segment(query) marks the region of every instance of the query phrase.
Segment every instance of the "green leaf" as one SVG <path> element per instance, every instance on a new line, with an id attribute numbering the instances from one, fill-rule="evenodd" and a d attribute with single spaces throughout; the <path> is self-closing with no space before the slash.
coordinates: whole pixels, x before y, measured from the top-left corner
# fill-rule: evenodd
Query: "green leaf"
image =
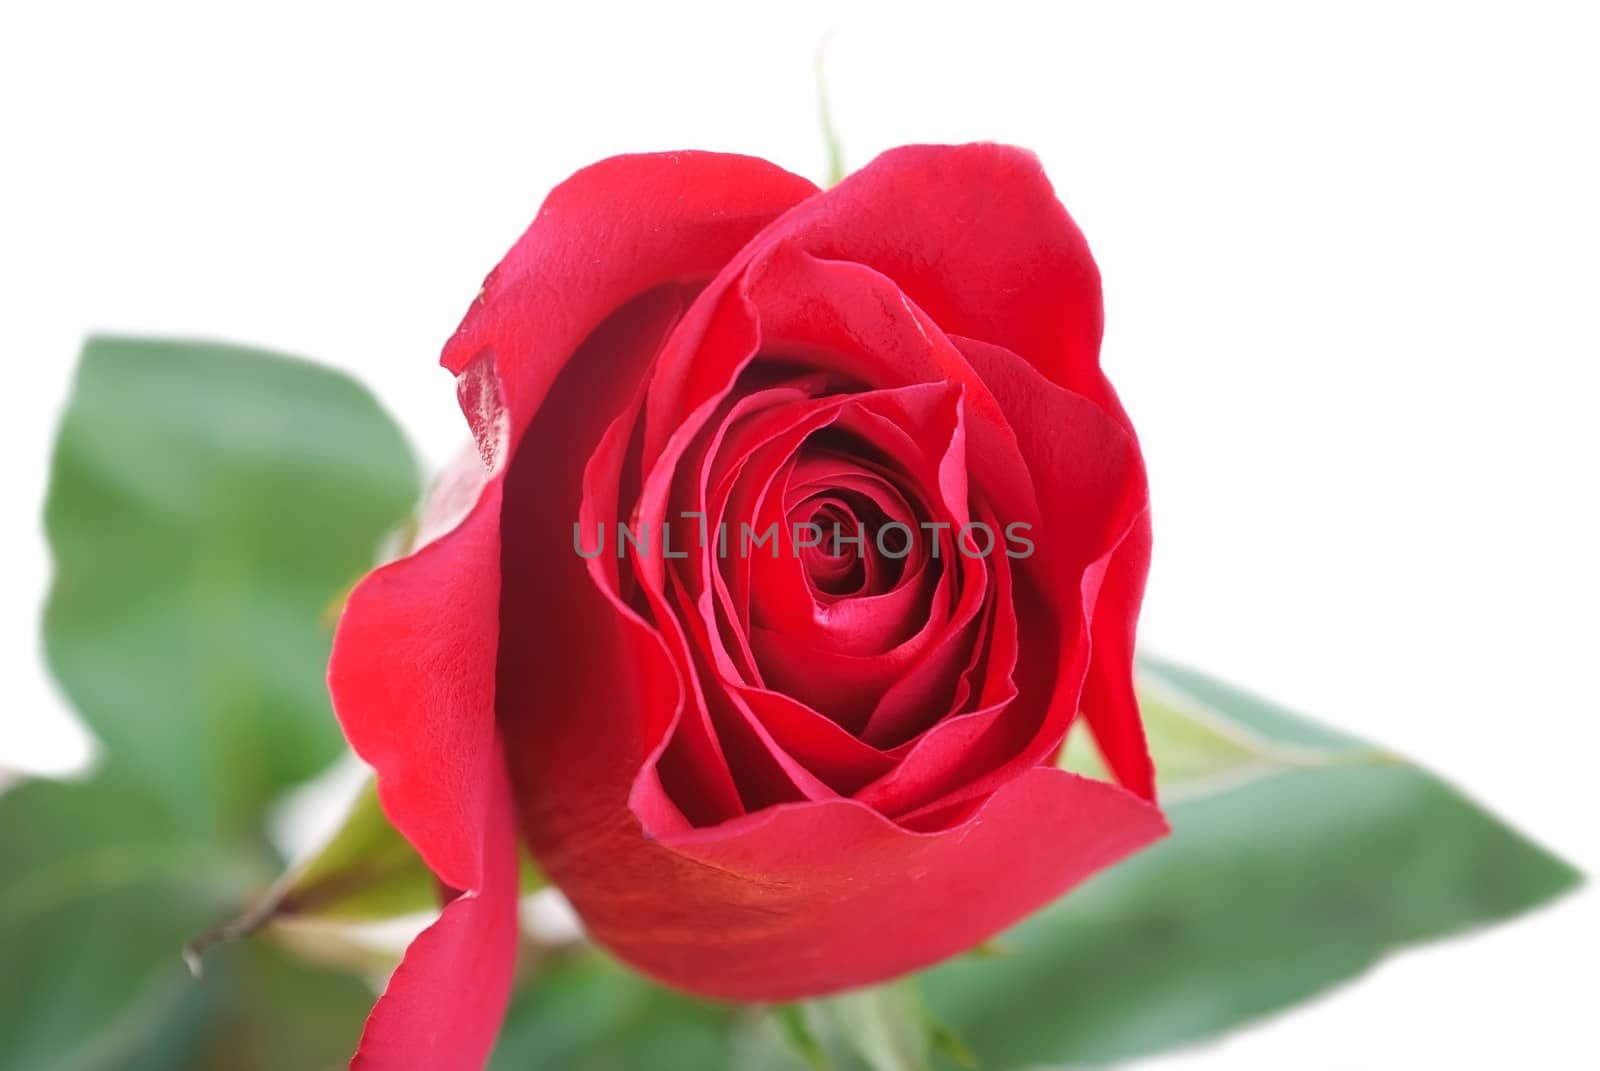
<path id="1" fill-rule="evenodd" d="M 936 1066 L 974 1067 L 975 1057 L 958 1033 L 931 1017 L 914 978 L 905 978 L 891 984 L 857 990 L 831 997 L 772 1007 L 769 1013 L 744 1025 L 739 1034 L 737 1067 L 753 1066 L 775 1071 L 929 1071 Z"/>
<path id="2" fill-rule="evenodd" d="M 1331 732 L 1281 733 L 1288 723 L 1265 721 L 1279 736 L 1253 728 L 1251 720 L 1230 715 L 1184 689 L 1178 678 L 1146 666 L 1137 688 L 1145 728 L 1157 766 L 1158 787 L 1163 804 L 1169 807 L 1184 800 L 1236 788 L 1254 779 L 1295 769 L 1398 762 L 1397 757 Z M 1071 732 L 1059 762 L 1063 768 L 1101 779 L 1110 777 L 1087 729 L 1081 723 Z"/>
<path id="3" fill-rule="evenodd" d="M 704 1071 L 731 1066 L 733 1026 L 742 1012 L 675 993 L 623 967 L 596 950 L 582 948 L 543 965 L 536 979 L 516 992 L 488 1067 L 490 1071 L 522 1071 L 547 1068 L 565 1071 Z"/>
<path id="4" fill-rule="evenodd" d="M 202 1000 L 205 1028 L 187 1066 L 200 1071 L 296 1071 L 315 1068 L 330 1071 L 346 1067 L 358 1044 L 362 1027 L 377 995 L 361 979 L 344 972 L 311 966 L 269 943 L 240 946 L 197 989 Z M 179 1065 L 168 1063 L 159 1066 L 165 1071 Z"/>
<path id="5" fill-rule="evenodd" d="M 121 1068 L 158 1041 L 193 993 L 178 953 L 188 927 L 226 901 L 217 891 L 222 884 L 246 885 L 232 870 L 238 862 L 217 857 L 206 843 L 175 834 L 157 802 L 136 787 L 103 773 L 86 783 L 27 782 L 0 796 L 0 856 L 6 863 L 0 882 L 0 1048 L 0 1065 L 9 1069 Z M 202 884 L 193 878 L 209 869 L 211 880 Z"/>
<path id="6" fill-rule="evenodd" d="M 1140 666 L 1140 692 L 1173 826 L 1170 838 L 1101 876 L 999 938 L 1012 955 L 954 960 L 921 975 L 929 1006 L 971 1046 L 985 1071 L 1113 1061 L 1196 1040 L 1292 1004 L 1362 972 L 1392 949 L 1503 919 L 1547 901 L 1578 883 L 1578 874 L 1421 769 L 1191 671 L 1149 660 Z"/>
<path id="7" fill-rule="evenodd" d="M 44 623 L 47 656 L 66 692 L 103 743 L 103 765 L 87 782 L 24 782 L 0 798 L 0 1066 L 10 1071 L 118 1071 L 183 1067 L 257 1071 L 343 1066 L 372 995 L 358 980 L 293 964 L 268 946 L 239 947 L 213 957 L 203 984 L 192 980 L 179 955 L 184 942 L 263 890 L 280 868 L 260 827 L 266 804 L 284 787 L 321 769 L 340 748 L 323 681 L 331 635 L 324 613 L 415 501 L 418 484 L 412 456 L 399 431 L 364 390 L 330 370 L 258 352 L 209 344 L 101 339 L 88 343 L 57 443 L 45 520 L 57 569 Z"/>
<path id="8" fill-rule="evenodd" d="M 272 890 L 243 914 L 191 942 L 185 954 L 198 971 L 199 957 L 213 944 L 243 937 L 272 922 L 295 920 L 369 922 L 430 911 L 439 907 L 441 890 L 437 880 L 409 842 L 390 823 L 380 804 L 375 779 L 369 777 L 329 841 L 300 865 L 285 873 Z M 521 861 L 521 892 L 530 893 L 545 887 L 546 879 L 524 852 Z"/>
<path id="9" fill-rule="evenodd" d="M 55 675 L 114 761 L 162 799 L 175 819 L 234 832 L 257 820 L 261 807 L 283 787 L 322 770 L 341 746 L 323 681 L 331 633 L 319 624 L 331 599 L 370 565 L 380 537 L 407 514 L 420 493 L 414 458 L 402 435 L 363 388 L 331 370 L 288 358 L 219 344 L 102 338 L 87 343 L 56 446 L 45 516 L 57 570 L 45 613 L 45 651 Z"/>
<path id="10" fill-rule="evenodd" d="M 10 1071 L 167 1071 L 178 1067 L 271 1071 L 340 1066 L 352 1050 L 373 995 L 357 979 L 293 963 L 276 950 L 262 946 L 219 958 L 203 984 L 193 980 L 178 953 L 184 941 L 267 877 L 271 864 L 254 851 L 201 840 L 171 826 L 160 801 L 106 769 L 86 783 L 26 782 L 0 796 L 0 858 L 7 860 L 0 885 L 0 1066 Z"/>
<path id="11" fill-rule="evenodd" d="M 550 954 L 515 993 L 488 1071 L 521 1071 L 526 1068 L 560 1068 L 564 1071 L 708 1071 L 719 1068 L 768 1071 L 919 1071 L 930 1066 L 934 1047 L 959 1054 L 961 1045 L 930 1023 L 912 982 L 775 1008 L 725 1005 L 684 996 L 639 975 L 591 946 Z"/>
<path id="12" fill-rule="evenodd" d="M 932 1039 L 931 1025 L 912 981 L 860 990 L 808 1003 L 806 1009 L 814 1030 L 823 1037 L 836 1036 L 842 1039 L 870 1071 L 927 1071 L 931 1067 Z"/>
<path id="13" fill-rule="evenodd" d="M 833 1065 L 821 1040 L 808 1022 L 805 1006 L 797 1004 L 783 1004 L 772 1009 L 773 1019 L 782 1040 L 813 1071 L 832 1071 Z"/>
<path id="14" fill-rule="evenodd" d="M 273 914 L 357 920 L 381 919 L 437 908 L 440 892 L 437 881 L 410 844 L 393 828 L 379 804 L 375 779 L 368 779 L 342 824 L 327 845 L 289 875 L 273 907 Z"/>

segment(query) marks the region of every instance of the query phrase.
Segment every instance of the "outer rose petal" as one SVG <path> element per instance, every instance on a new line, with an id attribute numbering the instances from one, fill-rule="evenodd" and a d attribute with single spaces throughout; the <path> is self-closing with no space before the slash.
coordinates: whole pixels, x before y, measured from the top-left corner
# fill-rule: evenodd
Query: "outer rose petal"
<path id="1" fill-rule="evenodd" d="M 738 1000 L 786 1000 L 876 982 L 913 970 L 973 946 L 1043 905 L 1090 874 L 1160 837 L 1167 829 L 1158 809 L 1121 788 L 1046 767 L 1031 768 L 1001 788 L 965 823 L 931 835 L 905 830 L 863 804 L 848 800 L 780 805 L 715 827 L 650 838 L 626 805 L 626 762 L 580 746 L 579 737 L 621 743 L 635 733 L 624 709 L 600 702 L 585 709 L 581 730 L 541 721 L 513 756 L 527 778 L 547 778 L 539 798 L 523 797 L 521 814 L 540 858 L 578 907 L 593 936 L 633 965 L 667 982 L 698 993 Z"/>
<path id="2" fill-rule="evenodd" d="M 1151 551 L 1151 521 L 1146 510 L 1112 557 L 1104 579 L 1092 626 L 1092 660 L 1085 680 L 1082 707 L 1097 744 L 1117 780 L 1148 800 L 1156 799 L 1155 770 L 1148 751 L 1133 685 L 1133 656 L 1137 615 L 1142 599 Z"/>
<path id="3" fill-rule="evenodd" d="M 489 805 L 483 850 L 485 870 L 480 891 L 460 894 L 445 906 L 440 918 L 412 942 L 368 1019 L 359 1048 L 350 1065 L 353 1071 L 476 1071 L 486 1061 L 495 1041 L 510 993 L 517 949 L 519 873 L 515 819 L 506 772 L 498 764 L 490 779 Z"/>
<path id="4" fill-rule="evenodd" d="M 409 839 L 442 882 L 458 890 L 479 889 L 484 867 L 482 853 L 494 771 L 501 763 L 494 725 L 494 655 L 498 638 L 501 480 L 489 480 L 473 508 L 456 528 L 408 556 L 373 571 L 350 593 L 336 634 L 328 675 L 334 708 L 353 750 L 377 770 L 379 796 L 391 821 Z"/>
<path id="5" fill-rule="evenodd" d="M 780 807 L 737 821 L 725 829 L 706 830 L 668 841 L 678 857 L 702 868 L 692 878 L 712 902 L 727 895 L 727 878 L 741 878 L 745 898 L 708 909 L 698 928 L 656 942 L 640 965 L 678 984 L 737 999 L 783 1000 L 889 979 L 967 950 L 1044 905 L 1078 882 L 1164 835 L 1168 826 L 1158 809 L 1116 786 L 1049 767 L 1034 767 L 998 790 L 966 823 L 931 835 L 907 831 L 863 805 L 847 800 Z"/>
<path id="6" fill-rule="evenodd" d="M 1124 499 L 1116 509 L 1107 510 L 1119 539 L 1109 557 L 1094 600 L 1090 629 L 1090 660 L 1079 705 L 1116 780 L 1149 801 L 1156 799 L 1154 773 L 1132 684 L 1132 664 L 1136 620 L 1149 566 L 1151 533 L 1146 475 L 1137 449 L 1081 449 L 1079 464 L 1072 464 L 1059 452 L 1075 438 L 1052 429 L 1090 422 L 1073 417 L 1073 407 L 1082 401 L 1046 380 L 1033 367 L 1005 349 L 968 338 L 956 342 L 993 389 L 1014 423 L 1041 483 L 1041 500 L 1048 506 L 1071 501 L 1072 487 L 1062 474 L 1077 472 L 1080 480 L 1087 463 L 1121 464 L 1115 481 Z M 1075 512 L 1053 513 L 1047 509 L 1045 534 L 1068 526 Z M 1132 431 L 1127 430 L 1125 442 L 1132 448 Z M 1098 549 L 1104 540 L 1090 544 Z"/>
<path id="7" fill-rule="evenodd" d="M 702 151 L 612 157 L 583 169 L 551 192 L 534 222 L 483 284 L 480 294 L 443 352 L 443 364 L 459 375 L 486 355 L 494 359 L 511 415 L 510 441 L 515 444 L 568 358 L 608 314 L 645 292 L 664 284 L 710 280 L 759 230 L 782 212 L 817 192 L 814 184 L 757 158 Z"/>
<path id="8" fill-rule="evenodd" d="M 362 1071 L 464 1071 L 480 1067 L 490 1051 L 508 1000 L 516 953 L 517 836 L 506 768 L 493 721 L 494 651 L 497 638 L 500 481 L 492 479 L 460 525 L 415 553 L 375 571 L 350 595 L 336 639 L 328 677 L 335 707 L 354 750 L 377 769 L 379 796 L 391 821 L 408 837 L 443 884 L 458 893 L 434 924 L 414 941 L 371 1014 L 351 1066 Z M 470 467 L 441 482 L 447 498 L 458 504 Z"/>
<path id="9" fill-rule="evenodd" d="M 490 278 L 444 353 L 485 465 L 482 490 L 460 524 L 410 556 L 373 572 L 350 596 L 335 641 L 328 679 L 335 709 L 353 749 L 376 768 L 384 810 L 444 883 L 463 893 L 414 947 L 370 1022 L 358 1060 L 364 1069 L 476 1066 L 487 1053 L 509 985 L 515 928 L 506 929 L 498 879 L 509 858 L 515 880 L 514 833 L 506 851 L 500 785 L 504 760 L 496 738 L 494 697 L 499 633 L 502 489 L 508 455 L 557 375 L 587 335 L 627 300 L 662 283 L 709 278 L 773 217 L 815 192 L 814 185 L 761 160 L 703 152 L 613 158 L 581 171 L 551 193 L 537 219 Z M 443 1054 L 432 1064 L 412 1052 Z"/>
<path id="10" fill-rule="evenodd" d="M 1127 426 L 1127 419 L 1098 365 L 1103 313 L 1099 272 L 1081 232 L 1063 206 L 1033 153 L 1007 145 L 979 143 L 959 145 L 914 145 L 888 150 L 820 197 L 785 216 L 762 240 L 773 242 L 795 239 L 814 256 L 862 263 L 891 278 L 944 332 L 984 340 L 1015 352 L 1051 380 L 1093 400 Z"/>

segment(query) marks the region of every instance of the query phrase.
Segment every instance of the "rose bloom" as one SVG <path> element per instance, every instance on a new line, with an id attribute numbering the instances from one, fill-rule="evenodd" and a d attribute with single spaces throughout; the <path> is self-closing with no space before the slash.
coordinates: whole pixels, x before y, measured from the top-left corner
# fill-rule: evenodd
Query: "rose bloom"
<path id="1" fill-rule="evenodd" d="M 478 447 L 435 488 L 415 551 L 370 573 L 347 602 L 329 669 L 333 704 L 354 749 L 376 768 L 383 807 L 447 890 L 442 916 L 413 943 L 369 1020 L 353 1067 L 439 1071 L 482 1065 L 508 1001 L 516 949 L 519 840 L 572 903 L 593 939 L 639 970 L 684 990 L 730 1000 L 789 1000 L 879 982 L 969 949 L 1165 831 L 1131 681 L 1135 624 L 1150 555 L 1147 484 L 1134 431 L 1098 364 L 1102 311 L 1098 269 L 1031 153 L 982 144 L 894 149 L 828 191 L 757 158 L 689 152 L 609 158 L 552 191 L 532 225 L 490 276 L 443 352 Z M 1056 767 L 1066 734 L 1081 717 L 1117 783 L 1088 779 Z M 730 549 L 688 533 L 776 523 L 778 551 Z M 1027 533 L 1031 554 L 981 553 L 979 526 Z M 596 531 L 645 533 L 647 547 L 591 554 Z M 797 523 L 868 534 L 859 544 L 795 538 Z M 917 536 L 888 555 L 875 535 L 894 523 Z M 651 538 L 672 525 L 672 553 Z"/>

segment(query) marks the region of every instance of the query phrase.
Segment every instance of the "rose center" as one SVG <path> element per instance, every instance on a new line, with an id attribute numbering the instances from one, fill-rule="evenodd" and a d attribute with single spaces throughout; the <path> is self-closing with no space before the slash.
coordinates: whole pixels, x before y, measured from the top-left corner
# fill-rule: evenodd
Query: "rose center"
<path id="1" fill-rule="evenodd" d="M 834 488 L 807 498 L 790 514 L 796 521 L 796 544 L 805 577 L 816 594 L 826 599 L 879 594 L 893 588 L 903 572 L 906 551 L 904 534 L 895 526 L 884 529 L 889 519 L 872 499 L 853 490 Z"/>

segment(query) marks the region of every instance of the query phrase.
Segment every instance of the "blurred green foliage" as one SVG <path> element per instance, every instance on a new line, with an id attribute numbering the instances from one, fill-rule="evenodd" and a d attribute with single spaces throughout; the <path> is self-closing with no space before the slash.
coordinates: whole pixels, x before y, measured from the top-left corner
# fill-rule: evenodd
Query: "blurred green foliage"
<path id="1" fill-rule="evenodd" d="M 1152 748 L 1160 768 L 1170 740 L 1193 743 L 1198 725 L 1222 732 L 1237 744 L 1233 770 L 1190 764 L 1193 780 L 1164 781 L 1173 834 L 997 939 L 1006 955 L 958 958 L 921 976 L 932 1014 L 970 1043 L 985 1069 L 1110 1062 L 1193 1041 L 1293 1004 L 1364 971 L 1390 950 L 1511 917 L 1576 886 L 1580 877 L 1570 866 L 1522 837 L 1426 771 L 1179 666 L 1147 659 L 1140 667 L 1141 704 L 1151 711 Z"/>
<path id="2" fill-rule="evenodd" d="M 214 948 L 199 983 L 182 969 L 182 944 L 262 898 L 282 868 L 262 833 L 267 806 L 287 787 L 321 770 L 341 749 L 323 686 L 332 606 L 417 499 L 416 465 L 400 432 L 363 389 L 327 369 L 256 351 L 196 343 L 99 339 L 89 343 L 58 441 L 46 518 L 57 571 L 44 626 L 49 664 L 104 747 L 104 763 L 83 783 L 27 782 L 0 796 L 0 1066 L 9 1071 L 188 1069 L 293 1071 L 344 1066 L 374 994 L 364 980 L 297 961 L 267 939 Z M 1140 666 L 1141 699 L 1174 835 L 970 954 L 895 984 L 777 1009 L 727 1007 L 671 993 L 590 948 L 531 949 L 491 1069 L 704 1071 L 721 1067 L 770 1071 L 898 1071 L 975 1066 L 991 1071 L 1109 1062 L 1204 1037 L 1292 1003 L 1359 973 L 1392 948 L 1512 916 L 1573 886 L 1577 874 L 1417 767 L 1200 675 L 1151 660 Z M 339 919 L 378 919 L 427 905 L 433 881 L 367 792 L 325 850 L 275 887 L 293 913 Z M 1093 775 L 1099 766 L 1091 744 L 1074 734 L 1062 764 Z"/>
<path id="3" fill-rule="evenodd" d="M 270 946 L 248 946 L 214 958 L 205 984 L 194 984 L 178 955 L 182 945 L 264 888 L 282 868 L 262 833 L 267 806 L 287 787 L 325 768 L 342 747 L 322 683 L 331 636 L 328 607 L 371 563 L 381 539 L 411 513 L 419 494 L 416 461 L 402 434 L 363 387 L 328 369 L 275 355 L 221 344 L 100 338 L 87 343 L 57 441 L 45 514 L 56 569 L 44 624 L 47 659 L 61 685 L 102 745 L 103 761 L 84 784 L 23 783 L 0 797 L 0 1067 L 15 1071 L 214 1067 L 235 1071 L 343 1066 L 371 996 L 362 981 L 298 965 Z"/>
<path id="4" fill-rule="evenodd" d="M 401 432 L 360 385 L 320 366 L 230 346 L 96 338 L 87 344 L 56 446 L 44 518 L 56 568 L 43 623 L 49 665 L 115 766 L 144 785 L 175 822 L 202 831 L 234 835 L 258 825 L 262 806 L 284 787 L 323 770 L 341 746 L 323 682 L 331 633 L 326 620 L 330 603 L 371 565 L 379 539 L 406 517 L 420 495 L 416 462 Z"/>

